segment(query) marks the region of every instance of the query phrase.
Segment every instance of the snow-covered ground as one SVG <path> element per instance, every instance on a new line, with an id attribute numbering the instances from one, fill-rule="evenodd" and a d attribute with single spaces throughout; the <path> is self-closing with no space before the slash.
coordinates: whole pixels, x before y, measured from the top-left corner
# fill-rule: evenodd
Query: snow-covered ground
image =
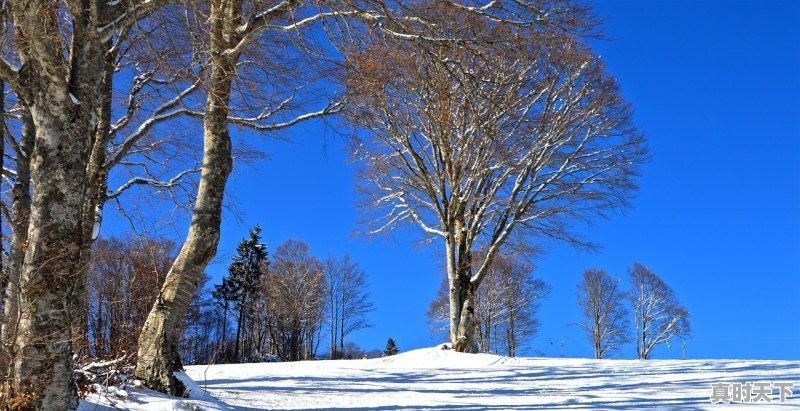
<path id="1" fill-rule="evenodd" d="M 115 398 L 115 409 L 144 410 L 323 410 L 341 409 L 358 410 L 527 410 L 549 409 L 620 410 L 660 409 L 669 410 L 779 410 L 800 409 L 800 361 L 726 360 L 604 360 L 536 358 L 509 358 L 485 354 L 462 354 L 436 347 L 416 350 L 386 358 L 365 360 L 190 366 L 185 373 L 194 380 L 191 399 L 172 399 L 144 390 L 128 389 L 127 399 Z M 795 395 L 780 403 L 777 388 L 771 393 L 772 402 L 711 404 L 712 384 L 722 383 L 772 382 L 793 382 Z M 107 399 L 95 396 L 82 403 L 81 410 L 106 409 Z"/>

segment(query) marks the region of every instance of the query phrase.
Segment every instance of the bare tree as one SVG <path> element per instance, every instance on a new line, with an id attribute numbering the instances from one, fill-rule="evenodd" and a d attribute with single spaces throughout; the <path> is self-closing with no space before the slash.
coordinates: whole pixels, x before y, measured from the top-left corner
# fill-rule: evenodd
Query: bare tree
<path id="1" fill-rule="evenodd" d="M 172 373 L 181 368 L 178 346 L 181 325 L 195 293 L 199 279 L 217 250 L 225 186 L 233 166 L 230 124 L 265 132 L 281 130 L 303 121 L 336 112 L 340 106 L 333 101 L 318 111 L 306 112 L 298 103 L 302 90 L 310 85 L 301 74 L 314 71 L 296 62 L 293 70 L 275 70 L 253 62 L 283 62 L 304 54 L 296 52 L 299 41 L 294 34 L 303 27 L 312 25 L 328 14 L 300 1 L 254 1 L 216 0 L 198 8 L 196 22 L 208 22 L 208 27 L 194 27 L 207 35 L 203 47 L 209 57 L 207 64 L 206 101 L 204 111 L 194 111 L 190 114 L 203 119 L 204 153 L 196 201 L 186 239 L 172 267 L 158 299 L 154 305 L 140 335 L 136 375 L 152 388 L 175 394 L 182 394 L 183 386 Z M 262 87 L 258 83 L 240 84 L 241 75 L 251 69 L 261 75 Z M 274 58 L 242 59 L 249 52 L 258 52 L 270 51 Z M 265 104 L 251 105 L 248 100 L 265 94 L 270 98 Z"/>
<path id="2" fill-rule="evenodd" d="M 195 296 L 186 316 L 186 325 L 180 343 L 180 349 L 182 360 L 189 364 L 209 364 L 216 359 L 218 345 L 215 344 L 220 322 L 218 311 L 214 309 L 209 290 L 205 289 L 209 277 L 205 275 L 199 291 Z"/>
<path id="3" fill-rule="evenodd" d="M 684 338 L 688 337 L 691 331 L 688 311 L 679 302 L 672 289 L 654 272 L 640 263 L 634 263 L 633 267 L 628 269 L 632 288 L 629 294 L 634 316 L 635 336 L 637 351 L 637 357 L 642 360 L 648 359 L 653 348 L 660 344 L 667 343 L 669 339 L 677 337 Z"/>
<path id="4" fill-rule="evenodd" d="M 584 272 L 582 281 L 578 286 L 578 304 L 582 309 L 585 321 L 578 324 L 586 333 L 587 337 L 593 345 L 596 359 L 602 359 L 610 352 L 617 350 L 622 345 L 630 341 L 628 337 L 628 312 L 625 306 L 626 295 L 618 287 L 618 282 L 601 269 L 589 269 Z"/>
<path id="5" fill-rule="evenodd" d="M 134 351 L 137 343 L 138 333 L 165 277 L 174 255 L 175 244 L 170 241 L 141 236 L 129 236 L 125 238 L 101 238 L 95 244 L 87 278 L 86 296 L 81 327 L 86 327 L 86 331 L 79 334 L 85 339 L 82 344 L 74 347 L 77 354 L 98 358 L 116 358 Z"/>
<path id="6" fill-rule="evenodd" d="M 270 338 L 275 354 L 287 361 L 292 361 L 313 359 L 319 342 L 319 335 L 323 321 L 323 310 L 324 306 L 323 289 L 324 282 L 322 264 L 311 255 L 307 244 L 297 240 L 289 240 L 276 247 L 270 269 L 264 279 L 270 315 Z"/>
<path id="7" fill-rule="evenodd" d="M 551 287 L 541 279 L 533 276 L 534 266 L 518 258 L 496 258 L 494 268 L 497 272 L 490 275 L 498 281 L 501 287 L 503 312 L 499 326 L 500 330 L 499 340 L 501 341 L 505 355 L 513 357 L 531 341 L 538 331 L 540 324 L 538 314 L 542 301 L 551 292 Z"/>
<path id="8" fill-rule="evenodd" d="M 367 291 L 367 273 L 356 264 L 347 255 L 340 259 L 332 257 L 327 259 L 323 264 L 325 284 L 325 300 L 327 321 L 330 334 L 330 359 L 342 358 L 345 348 L 345 338 L 353 332 L 371 326 L 366 320 L 365 315 L 374 309 Z"/>
<path id="9" fill-rule="evenodd" d="M 615 82 L 606 72 L 601 61 L 566 28 L 559 32 L 539 30 L 539 25 L 515 25 L 481 18 L 448 3 L 424 4 L 425 19 L 436 40 L 417 38 L 410 42 L 387 36 L 349 55 L 348 85 L 353 95 L 349 119 L 370 132 L 365 138 L 356 137 L 353 152 L 361 167 L 365 205 L 379 215 L 369 234 L 382 233 L 408 221 L 420 227 L 427 240 L 441 239 L 445 250 L 449 295 L 449 337 L 458 351 L 475 352 L 478 348 L 474 332 L 476 295 L 493 261 L 503 247 L 527 242 L 536 235 L 586 245 L 570 231 L 572 221 L 585 221 L 627 204 L 639 163 L 646 156 L 642 138 L 631 124 L 629 106 L 622 100 Z M 473 250 L 487 250 L 481 259 L 473 262 Z M 573 24 L 584 26 L 583 14 L 575 14 Z"/>
<path id="10" fill-rule="evenodd" d="M 20 392 L 37 390 L 32 407 L 50 409 L 70 409 L 78 403 L 72 377 L 71 316 L 79 307 L 79 297 L 82 293 L 86 266 L 82 266 L 84 246 L 84 208 L 90 183 L 86 170 L 95 133 L 100 127 L 98 114 L 102 111 L 104 88 L 103 83 L 106 53 L 121 33 L 162 6 L 166 0 L 116 2 L 92 1 L 88 3 L 32 1 L 10 1 L 5 4 L 13 31 L 14 53 L 5 53 L 0 60 L 0 78 L 8 84 L 30 115 L 35 143 L 29 153 L 31 195 L 27 241 L 18 276 L 19 281 L 14 299 L 19 316 L 11 321 L 18 325 L 15 347 L 13 386 Z"/>

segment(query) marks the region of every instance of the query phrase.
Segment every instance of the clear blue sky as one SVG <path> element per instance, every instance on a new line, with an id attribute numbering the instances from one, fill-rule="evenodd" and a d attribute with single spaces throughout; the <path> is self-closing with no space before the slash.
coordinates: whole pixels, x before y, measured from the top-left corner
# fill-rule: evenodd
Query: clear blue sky
<path id="1" fill-rule="evenodd" d="M 588 237 L 604 246 L 598 253 L 581 252 L 553 243 L 538 260 L 536 275 L 553 285 L 540 313 L 542 326 L 528 353 L 557 356 L 563 339 L 565 356 L 592 356 L 591 346 L 573 324 L 581 319 L 575 296 L 576 285 L 584 269 L 597 266 L 624 280 L 626 267 L 639 260 L 667 280 L 691 314 L 693 337 L 687 344 L 688 358 L 765 358 L 800 359 L 800 101 L 800 1 L 632 1 L 609 0 L 597 2 L 596 10 L 604 20 L 608 40 L 593 43 L 634 108 L 636 124 L 647 134 L 653 159 L 644 167 L 640 190 L 629 213 L 584 229 Z M 355 210 L 354 177 L 342 151 L 343 139 L 320 124 L 308 124 L 289 133 L 294 143 L 279 142 L 257 135 L 242 136 L 270 154 L 268 159 L 239 169 L 228 188 L 242 214 L 225 216 L 219 262 L 208 269 L 215 279 L 223 274 L 237 242 L 253 224 L 260 224 L 270 249 L 290 237 L 306 241 L 317 256 L 349 254 L 368 271 L 375 311 L 368 316 L 375 327 L 353 334 L 351 338 L 366 349 L 383 348 L 387 337 L 394 337 L 402 351 L 441 342 L 429 336 L 424 314 L 441 280 L 441 244 L 421 249 L 412 242 L 413 232 L 405 230 L 377 240 L 351 237 L 359 216 Z M 655 358 L 680 358 L 680 346 L 658 348 Z M 118 216 L 109 216 L 106 234 L 120 231 Z M 619 356 L 633 359 L 635 349 L 628 345 Z M 184 234 L 185 225 L 175 228 Z"/>

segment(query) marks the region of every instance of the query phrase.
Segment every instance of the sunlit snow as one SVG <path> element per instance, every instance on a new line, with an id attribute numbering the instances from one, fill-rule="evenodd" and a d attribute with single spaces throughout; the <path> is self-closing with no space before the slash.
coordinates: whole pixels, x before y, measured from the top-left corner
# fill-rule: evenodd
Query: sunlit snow
<path id="1" fill-rule="evenodd" d="M 237 364 L 187 367 L 186 374 L 196 381 L 191 399 L 170 399 L 131 387 L 126 400 L 117 399 L 116 409 L 145 410 L 199 409 L 216 410 L 457 410 L 527 410 L 550 409 L 617 410 L 662 409 L 719 410 L 731 409 L 764 410 L 800 409 L 800 361 L 730 360 L 601 360 L 558 358 L 510 358 L 486 354 L 462 354 L 434 347 L 416 350 L 390 357 L 366 360 L 313 361 L 282 363 Z M 746 404 L 710 404 L 711 383 L 742 383 L 756 381 L 789 382 L 795 383 L 794 396 L 780 404 L 776 389 L 770 403 Z M 82 405 L 82 410 L 93 409 L 104 400 L 96 396 Z"/>

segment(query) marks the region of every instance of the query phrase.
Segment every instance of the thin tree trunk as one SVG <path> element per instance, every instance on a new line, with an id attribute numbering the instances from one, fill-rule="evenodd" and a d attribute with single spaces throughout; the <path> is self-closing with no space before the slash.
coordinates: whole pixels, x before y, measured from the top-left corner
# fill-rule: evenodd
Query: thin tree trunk
<path id="1" fill-rule="evenodd" d="M 235 341 L 234 354 L 234 362 L 241 362 L 240 353 L 240 343 L 241 333 L 243 325 L 243 321 L 244 305 L 242 300 L 239 311 L 237 319 L 237 328 Z"/>

